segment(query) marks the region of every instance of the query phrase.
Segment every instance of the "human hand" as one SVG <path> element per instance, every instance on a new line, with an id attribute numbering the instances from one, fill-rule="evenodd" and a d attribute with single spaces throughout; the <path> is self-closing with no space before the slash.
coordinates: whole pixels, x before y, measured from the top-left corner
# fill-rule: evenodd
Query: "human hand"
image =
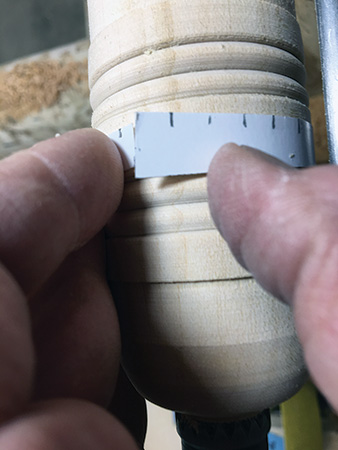
<path id="1" fill-rule="evenodd" d="M 240 263 L 249 270 L 262 286 L 280 299 L 290 304 L 294 312 L 296 328 L 303 347 L 307 364 L 314 381 L 336 411 L 338 411 L 338 223 L 338 168 L 334 166 L 322 166 L 300 170 L 293 169 L 256 150 L 229 144 L 217 153 L 210 166 L 208 176 L 208 186 L 210 209 L 215 223 Z"/>
<path id="2" fill-rule="evenodd" d="M 93 130 L 81 130 L 44 142 L 0 162 L 0 198 L 1 210 L 0 233 L 0 365 L 0 448 L 34 450 L 44 449 L 63 450 L 108 449 L 133 450 L 137 447 L 130 435 L 120 423 L 104 410 L 112 397 L 119 368 L 120 340 L 116 313 L 106 281 L 104 240 L 101 230 L 118 206 L 123 189 L 123 169 L 118 151 L 103 134 Z"/>

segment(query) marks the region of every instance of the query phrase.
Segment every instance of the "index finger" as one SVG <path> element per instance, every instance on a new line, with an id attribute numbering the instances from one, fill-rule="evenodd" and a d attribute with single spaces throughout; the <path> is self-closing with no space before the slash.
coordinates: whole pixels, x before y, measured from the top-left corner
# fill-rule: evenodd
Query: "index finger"
<path id="1" fill-rule="evenodd" d="M 104 135 L 98 131 L 86 129 L 71 132 L 64 135 L 38 144 L 31 148 L 8 157 L 0 162 L 0 200 L 1 210 L 0 233 L 0 260 L 18 281 L 24 291 L 30 294 L 36 291 L 43 283 L 59 266 L 68 254 L 89 240 L 102 228 L 118 206 L 122 194 L 123 182 L 123 171 L 120 155 L 115 145 Z"/>

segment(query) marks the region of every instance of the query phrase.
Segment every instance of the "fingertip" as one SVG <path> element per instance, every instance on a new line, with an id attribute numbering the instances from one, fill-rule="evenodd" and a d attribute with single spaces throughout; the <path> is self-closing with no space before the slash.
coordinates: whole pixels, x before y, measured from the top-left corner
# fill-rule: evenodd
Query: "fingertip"
<path id="1" fill-rule="evenodd" d="M 263 211 L 267 210 L 272 200 L 273 193 L 278 191 L 277 186 L 285 185 L 284 181 L 289 179 L 289 167 L 271 156 L 251 147 L 241 146 L 232 143 L 224 146 L 218 151 L 211 162 L 208 174 L 208 191 L 210 212 L 217 228 L 228 243 L 232 251 L 238 260 L 244 267 L 249 268 L 242 244 L 249 231 Z"/>
<path id="2" fill-rule="evenodd" d="M 114 141 L 101 131 L 91 128 L 85 128 L 83 129 L 75 130 L 67 133 L 63 136 L 72 140 L 83 140 L 86 144 L 92 148 L 100 151 L 107 152 L 114 161 L 114 162 L 123 176 L 123 170 L 122 159 L 119 151 L 117 146 Z"/>
<path id="3" fill-rule="evenodd" d="M 73 155 L 82 159 L 88 156 L 88 154 L 98 159 L 103 160 L 103 165 L 109 163 L 110 159 L 116 168 L 117 174 L 120 175 L 121 183 L 123 183 L 123 168 L 121 155 L 114 141 L 105 134 L 98 130 L 90 128 L 84 128 L 75 130 L 69 131 L 61 135 L 56 135 L 55 137 L 48 140 L 37 143 L 31 149 L 39 149 L 40 152 L 50 153 L 54 149 L 59 152 L 63 150 L 67 151 L 69 158 Z"/>
<path id="4" fill-rule="evenodd" d="M 96 158 L 95 162 L 97 161 L 104 167 L 107 165 L 114 169 L 111 174 L 117 187 L 123 187 L 123 168 L 122 159 L 118 148 L 112 139 L 100 131 L 92 128 L 82 128 L 84 129 L 73 130 L 61 135 L 56 135 L 53 139 L 36 144 L 33 148 L 49 154 L 53 148 L 57 151 L 66 150 L 68 158 L 77 158 L 80 165 L 83 159 L 90 158 Z"/>
<path id="5" fill-rule="evenodd" d="M 231 170 L 233 163 L 233 159 L 237 157 L 236 153 L 240 148 L 237 144 L 229 143 L 222 146 L 217 152 L 210 163 L 208 171 L 207 180 L 209 203 L 211 214 L 216 225 L 220 230 L 221 226 L 221 219 L 220 215 L 222 208 L 222 203 L 224 196 L 224 191 L 227 185 L 227 181 L 229 174 L 231 177 Z"/>
<path id="6" fill-rule="evenodd" d="M 263 165 L 269 164 L 273 167 L 279 168 L 292 169 L 292 168 L 278 159 L 256 148 L 243 145 L 240 146 L 234 143 L 227 143 L 221 147 L 215 155 L 210 164 L 208 172 L 208 180 L 212 186 L 214 177 L 217 181 L 226 180 L 225 176 L 231 176 L 234 174 L 234 170 L 238 165 L 242 167 L 243 170 L 250 170 L 250 172 L 255 164 L 258 167 Z M 217 179 L 217 176 L 221 178 L 221 180 Z"/>
<path id="7" fill-rule="evenodd" d="M 71 131 L 36 145 L 29 150 L 39 157 L 44 159 L 44 162 L 59 179 L 75 202 L 80 213 L 82 228 L 79 245 L 86 241 L 105 224 L 116 210 L 122 198 L 124 177 L 122 161 L 118 148 L 112 140 L 100 131 L 92 129 L 81 129 Z"/>
<path id="8" fill-rule="evenodd" d="M 234 143 L 227 143 L 220 147 L 219 149 L 214 156 L 210 164 L 209 168 L 208 173 L 213 173 L 215 170 L 217 174 L 218 164 L 220 163 L 224 164 L 230 157 L 231 159 L 233 155 L 238 156 L 237 153 L 241 148 L 240 146 Z"/>
<path id="9" fill-rule="evenodd" d="M 210 165 L 207 178 L 208 184 L 208 194 L 210 211 L 216 226 L 222 235 L 228 242 L 239 259 L 240 256 L 236 251 L 236 244 L 240 229 L 244 222 L 246 216 L 244 214 L 249 208 L 243 208 L 243 202 L 246 198 L 248 189 L 250 188 L 250 176 L 247 172 L 249 167 L 253 167 L 250 161 L 251 157 L 249 148 L 241 147 L 233 143 L 229 143 L 221 147 L 214 157 Z"/>

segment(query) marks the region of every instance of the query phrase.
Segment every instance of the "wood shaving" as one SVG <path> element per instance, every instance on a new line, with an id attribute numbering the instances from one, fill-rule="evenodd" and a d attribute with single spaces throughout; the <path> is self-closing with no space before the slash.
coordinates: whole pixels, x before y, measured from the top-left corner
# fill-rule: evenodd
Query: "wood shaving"
<path id="1" fill-rule="evenodd" d="M 80 84 L 87 84 L 87 61 L 72 61 L 42 60 L 16 64 L 10 71 L 4 70 L 0 71 L 0 127 L 10 123 L 14 123 L 30 114 L 51 106 L 58 102 L 61 93 Z"/>

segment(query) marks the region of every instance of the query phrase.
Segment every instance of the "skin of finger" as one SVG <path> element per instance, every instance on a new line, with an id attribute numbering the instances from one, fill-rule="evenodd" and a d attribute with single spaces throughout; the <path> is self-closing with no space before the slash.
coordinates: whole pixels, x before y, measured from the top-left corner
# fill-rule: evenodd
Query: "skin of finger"
<path id="1" fill-rule="evenodd" d="M 322 212 L 323 218 L 323 223 L 309 251 L 310 253 L 304 263 L 300 272 L 294 295 L 294 313 L 299 335 L 305 349 L 305 355 L 307 363 L 310 368 L 314 380 L 338 414 L 338 283 L 337 278 L 338 256 L 338 241 L 336 225 L 337 221 L 338 199 L 333 201 L 325 202 Z M 318 173 L 330 181 L 330 176 L 320 171 Z M 338 173 L 336 169 L 336 176 L 331 186 L 334 187 Z M 336 203 L 336 207 L 331 208 L 332 203 Z M 328 217 L 326 222 L 323 217 Z M 320 185 L 320 179 L 316 185 Z M 338 193 L 338 188 L 334 190 Z"/>
<path id="2" fill-rule="evenodd" d="M 85 399 L 106 407 L 112 398 L 119 370 L 120 356 L 120 336 L 116 310 L 106 280 L 104 236 L 102 232 L 81 249 L 71 254 L 46 284 L 39 294 L 30 302 L 37 361 L 35 383 L 35 398 L 69 397 Z"/>
<path id="3" fill-rule="evenodd" d="M 294 307 L 297 330 L 304 348 L 306 360 L 311 373 L 320 389 L 336 409 L 338 405 L 337 383 L 338 375 L 338 314 L 337 299 L 338 283 L 335 270 L 338 260 L 336 224 L 338 217 L 338 180 L 336 167 L 319 167 L 298 171 L 290 169 L 252 149 L 228 146 L 220 151 L 212 163 L 209 172 L 209 190 L 210 208 L 216 224 L 239 260 L 258 280 L 267 289 L 279 298 L 289 302 Z"/>
<path id="4" fill-rule="evenodd" d="M 16 282 L 4 267 L 0 266 L 0 359 L 1 363 L 0 378 L 0 423 L 4 422 L 16 414 L 25 407 L 31 397 L 32 392 L 34 369 L 34 360 L 35 360 L 29 313 L 25 296 Z"/>
<path id="5" fill-rule="evenodd" d="M 211 163 L 208 175 L 208 189 L 210 210 L 215 223 L 236 257 L 243 266 L 248 269 L 263 286 L 279 298 L 289 302 L 292 295 L 299 268 L 308 248 L 311 237 L 315 235 L 319 214 L 312 215 L 313 209 L 311 195 L 313 187 L 299 182 L 299 171 L 288 167 L 269 156 L 257 150 L 231 145 L 221 149 Z M 302 225 L 307 222 L 307 229 Z"/>
<path id="6" fill-rule="evenodd" d="M 88 402 L 72 400 L 55 400 L 37 404 L 23 415 L 2 427 L 0 431 L 0 447 L 9 450 L 23 449 L 28 450 L 91 450 L 95 449 L 106 450 L 137 450 L 138 448 L 132 437 L 118 420 L 102 409 Z"/>
<path id="7" fill-rule="evenodd" d="M 68 254 L 94 236 L 105 224 L 116 209 L 120 201 L 123 185 L 123 170 L 120 155 L 115 145 L 103 134 L 95 130 L 78 130 L 38 144 L 30 149 L 15 154 L 0 162 L 0 210 L 2 219 L 0 225 L 0 259 L 18 281 L 25 292 L 31 295 L 38 290 L 41 286 L 58 267 Z"/>

